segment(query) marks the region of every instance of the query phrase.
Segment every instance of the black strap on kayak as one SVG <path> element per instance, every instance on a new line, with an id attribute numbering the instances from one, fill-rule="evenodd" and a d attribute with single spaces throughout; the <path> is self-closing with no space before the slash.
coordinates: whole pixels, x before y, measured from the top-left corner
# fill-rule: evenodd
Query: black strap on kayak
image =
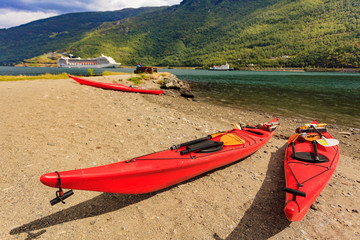
<path id="1" fill-rule="evenodd" d="M 180 147 L 192 145 L 203 141 L 209 140 L 213 137 L 211 135 L 207 135 L 209 136 L 197 139 L 183 143 L 176 145 L 171 146 L 170 149 L 173 150 L 180 148 Z"/>
<path id="2" fill-rule="evenodd" d="M 206 141 L 208 142 L 204 142 L 204 144 L 202 144 L 191 146 L 191 145 L 187 147 L 187 149 L 180 151 L 180 155 L 188 154 L 189 153 L 198 151 L 210 148 L 221 146 L 223 146 L 224 143 L 222 142 L 210 141 Z"/>
<path id="3" fill-rule="evenodd" d="M 57 186 L 58 184 L 59 189 L 60 190 L 56 191 L 56 198 L 52 199 L 50 202 L 50 203 L 52 206 L 60 202 L 63 202 L 61 203 L 65 204 L 64 199 L 68 198 L 69 197 L 74 194 L 72 190 L 70 190 L 64 193 L 61 187 L 61 180 L 59 172 L 56 171 L 55 173 L 57 173 L 58 177 L 57 182 Z"/>

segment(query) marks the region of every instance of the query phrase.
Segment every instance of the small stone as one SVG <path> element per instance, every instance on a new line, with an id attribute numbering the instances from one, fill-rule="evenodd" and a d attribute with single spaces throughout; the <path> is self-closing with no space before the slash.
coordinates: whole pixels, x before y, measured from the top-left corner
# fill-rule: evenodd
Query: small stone
<path id="1" fill-rule="evenodd" d="M 339 132 L 339 134 L 346 135 L 347 136 L 351 136 L 351 133 L 349 132 Z"/>
<path id="2" fill-rule="evenodd" d="M 318 206 L 316 204 L 312 204 L 310 208 L 316 211 L 319 210 Z"/>

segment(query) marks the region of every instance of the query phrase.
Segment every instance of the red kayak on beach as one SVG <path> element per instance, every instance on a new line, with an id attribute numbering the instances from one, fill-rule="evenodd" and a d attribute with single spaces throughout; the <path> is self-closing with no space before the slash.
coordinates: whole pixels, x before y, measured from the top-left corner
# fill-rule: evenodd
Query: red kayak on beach
<path id="1" fill-rule="evenodd" d="M 311 123 L 297 129 L 294 135 L 290 136 L 285 156 L 284 166 L 286 185 L 286 196 L 284 212 L 289 221 L 299 221 L 303 218 L 310 207 L 325 187 L 336 169 L 339 159 L 340 153 L 338 140 L 334 139 L 326 129 L 326 124 L 319 124 L 316 120 Z"/>
<path id="2" fill-rule="evenodd" d="M 252 154 L 267 143 L 273 135 L 278 123 L 276 118 L 270 122 L 253 126 L 239 127 L 225 132 L 213 134 L 203 138 L 172 146 L 169 150 L 154 153 L 103 166 L 59 172 L 49 173 L 42 175 L 40 179 L 42 183 L 50 187 L 59 188 L 59 197 L 55 202 L 62 201 L 61 194 L 62 188 L 116 193 L 129 194 L 139 194 L 157 191 L 184 181 L 214 169 L 231 163 L 244 158 Z"/>
<path id="3" fill-rule="evenodd" d="M 156 94 L 158 95 L 163 93 L 165 91 L 161 90 L 141 89 L 131 87 L 120 84 L 109 83 L 105 83 L 88 80 L 80 78 L 71 75 L 67 75 L 71 78 L 77 82 L 81 84 L 105 89 L 123 91 L 128 92 L 132 92 L 150 94 Z"/>

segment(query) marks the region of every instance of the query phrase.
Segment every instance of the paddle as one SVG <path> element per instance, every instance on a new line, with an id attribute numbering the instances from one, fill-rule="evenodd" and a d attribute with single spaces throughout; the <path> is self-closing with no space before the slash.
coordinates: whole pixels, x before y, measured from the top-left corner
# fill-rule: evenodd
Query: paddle
<path id="1" fill-rule="evenodd" d="M 318 133 L 320 137 L 320 139 L 317 139 L 316 142 L 321 145 L 325 147 L 330 147 L 335 146 L 339 144 L 339 141 L 336 139 L 328 139 L 319 132 L 314 125 L 311 125 L 311 126 L 314 130 L 314 131 Z"/>
<path id="2" fill-rule="evenodd" d="M 235 129 L 242 130 L 242 129 L 241 125 L 237 123 L 233 123 Z"/>

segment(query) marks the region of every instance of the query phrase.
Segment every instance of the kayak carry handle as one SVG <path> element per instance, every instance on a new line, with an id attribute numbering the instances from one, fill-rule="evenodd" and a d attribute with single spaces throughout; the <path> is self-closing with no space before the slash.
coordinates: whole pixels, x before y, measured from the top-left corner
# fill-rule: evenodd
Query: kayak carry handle
<path id="1" fill-rule="evenodd" d="M 285 188 L 285 192 L 292 194 L 293 196 L 292 200 L 289 200 L 289 201 L 285 203 L 285 207 L 289 202 L 294 201 L 298 207 L 299 210 L 298 210 L 300 214 L 300 206 L 297 201 L 296 198 L 297 196 L 306 197 L 306 193 L 301 191 L 289 188 Z"/>
<path id="2" fill-rule="evenodd" d="M 174 150 L 184 146 L 187 146 L 197 143 L 207 140 L 212 139 L 212 137 L 210 134 L 209 136 L 198 139 L 197 139 L 183 143 L 176 145 L 171 146 L 170 149 L 170 150 Z"/>
<path id="3" fill-rule="evenodd" d="M 58 175 L 57 184 L 60 190 L 56 191 L 56 198 L 52 199 L 50 202 L 50 203 L 52 206 L 60 202 L 63 202 L 61 203 L 65 204 L 64 200 L 74 194 L 72 190 L 70 190 L 64 193 L 61 187 L 61 180 L 60 173 L 56 171 L 54 172 Z"/>
<path id="4" fill-rule="evenodd" d="M 62 201 L 74 194 L 75 193 L 71 190 L 70 190 L 66 192 L 61 196 L 60 197 L 60 193 L 58 196 L 58 191 L 56 195 L 57 195 L 56 198 L 52 199 L 50 202 L 50 203 L 52 206 L 60 202 L 64 203 L 66 202 Z"/>
<path id="5" fill-rule="evenodd" d="M 293 194 L 294 198 L 297 196 L 306 197 L 306 193 L 301 191 L 289 188 L 285 188 L 285 192 L 292 194 Z"/>

